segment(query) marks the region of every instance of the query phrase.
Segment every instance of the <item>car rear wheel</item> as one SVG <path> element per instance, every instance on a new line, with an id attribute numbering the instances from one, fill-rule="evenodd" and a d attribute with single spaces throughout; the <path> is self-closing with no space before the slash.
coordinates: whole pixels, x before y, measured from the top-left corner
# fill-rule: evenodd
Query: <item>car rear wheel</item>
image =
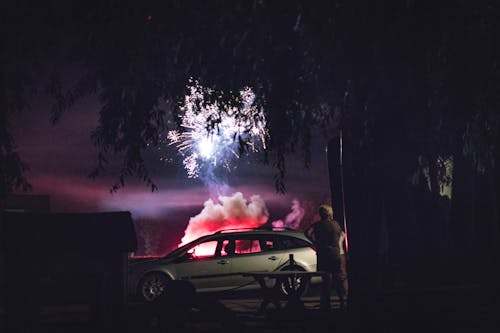
<path id="1" fill-rule="evenodd" d="M 282 296 L 288 297 L 292 294 L 299 295 L 297 296 L 302 296 L 306 293 L 310 283 L 309 279 L 302 277 L 292 277 L 285 279 L 280 279 L 277 281 L 279 290 Z M 306 271 L 302 267 L 298 266 L 289 266 L 282 269 L 284 271 Z"/>
<path id="2" fill-rule="evenodd" d="M 146 302 L 152 302 L 166 291 L 167 285 L 172 280 L 164 274 L 159 272 L 150 273 L 143 277 L 139 285 L 138 290 L 138 295 L 140 299 Z"/>

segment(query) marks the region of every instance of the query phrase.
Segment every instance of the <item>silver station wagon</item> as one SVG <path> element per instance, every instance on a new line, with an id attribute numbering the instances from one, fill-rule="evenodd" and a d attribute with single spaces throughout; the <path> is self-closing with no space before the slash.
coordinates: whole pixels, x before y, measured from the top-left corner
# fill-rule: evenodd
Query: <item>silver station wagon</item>
<path id="1" fill-rule="evenodd" d="M 176 280 L 187 280 L 195 287 L 197 292 L 213 292 L 257 289 L 261 286 L 250 276 L 244 276 L 240 273 L 259 272 L 272 272 L 284 270 L 316 271 L 317 265 L 316 253 L 310 240 L 301 232 L 284 229 L 246 229 L 219 231 L 213 234 L 201 237 L 176 249 L 163 257 L 155 258 L 130 258 L 128 275 L 129 294 L 143 301 L 151 302 L 165 291 L 168 287 L 169 281 Z M 303 294 L 306 290 L 310 281 L 305 279 L 297 278 L 294 284 L 296 292 Z M 265 284 L 277 288 L 286 295 L 288 288 L 283 282 L 270 279 Z M 321 281 L 313 278 L 311 281 L 315 283 Z M 293 261 L 289 261 L 292 253 Z"/>

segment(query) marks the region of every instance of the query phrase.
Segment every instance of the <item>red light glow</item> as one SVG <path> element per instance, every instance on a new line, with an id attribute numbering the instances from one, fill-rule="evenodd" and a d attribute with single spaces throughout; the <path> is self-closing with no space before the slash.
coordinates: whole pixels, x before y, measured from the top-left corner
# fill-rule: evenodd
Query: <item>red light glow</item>
<path id="1" fill-rule="evenodd" d="M 212 257 L 216 254 L 215 253 L 217 245 L 217 241 L 209 241 L 211 242 L 206 242 L 198 245 L 195 247 L 190 251 L 193 256 L 197 258 Z"/>

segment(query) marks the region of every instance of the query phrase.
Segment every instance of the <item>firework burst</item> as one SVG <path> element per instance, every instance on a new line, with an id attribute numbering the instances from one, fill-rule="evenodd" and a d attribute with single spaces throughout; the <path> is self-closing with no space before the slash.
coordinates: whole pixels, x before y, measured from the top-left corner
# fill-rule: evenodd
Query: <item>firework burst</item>
<path id="1" fill-rule="evenodd" d="M 256 95 L 250 87 L 243 88 L 238 95 L 234 96 L 227 101 L 223 101 L 223 93 L 207 88 L 202 87 L 197 81 L 191 81 L 187 88 L 189 92 L 185 97 L 179 115 L 181 117 L 180 130 L 172 130 L 168 132 L 167 139 L 169 145 L 174 145 L 183 157 L 183 164 L 189 178 L 198 178 L 203 168 L 223 167 L 230 170 L 232 166 L 231 160 L 239 157 L 243 151 L 255 152 L 266 148 L 267 133 L 265 116 L 262 108 L 255 104 Z"/>

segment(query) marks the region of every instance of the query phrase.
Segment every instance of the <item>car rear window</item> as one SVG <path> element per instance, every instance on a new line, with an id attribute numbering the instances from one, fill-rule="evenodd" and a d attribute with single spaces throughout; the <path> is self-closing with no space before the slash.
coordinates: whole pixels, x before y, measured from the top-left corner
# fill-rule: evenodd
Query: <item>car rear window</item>
<path id="1" fill-rule="evenodd" d="M 310 243 L 304 240 L 297 238 L 289 236 L 278 236 L 276 239 L 275 243 L 275 248 L 281 250 L 299 248 L 306 247 L 310 247 Z"/>

